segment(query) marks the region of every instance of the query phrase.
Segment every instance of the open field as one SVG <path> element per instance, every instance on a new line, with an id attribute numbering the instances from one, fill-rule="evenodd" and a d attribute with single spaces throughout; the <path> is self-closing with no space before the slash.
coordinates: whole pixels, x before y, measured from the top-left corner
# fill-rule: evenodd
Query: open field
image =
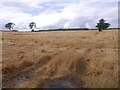
<path id="1" fill-rule="evenodd" d="M 43 88 L 52 87 L 64 87 L 73 88 L 77 87 L 86 88 L 114 88 L 118 87 L 118 30 L 110 30 L 99 32 L 94 30 L 90 31 L 89 30 L 87 31 L 69 31 L 63 32 L 65 31 L 47 32 L 3 32 L 2 35 L 2 76 L 3 80 L 2 85 L 3 87 L 24 88 L 38 88 L 45 87 Z"/>

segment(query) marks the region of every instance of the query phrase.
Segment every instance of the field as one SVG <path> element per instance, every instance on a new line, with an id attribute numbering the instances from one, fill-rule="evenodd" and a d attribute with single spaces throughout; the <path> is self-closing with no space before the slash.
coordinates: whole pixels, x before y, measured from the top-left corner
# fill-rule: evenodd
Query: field
<path id="1" fill-rule="evenodd" d="M 78 87 L 83 88 L 114 88 L 118 87 L 118 30 L 106 30 L 101 32 L 93 30 L 90 30 L 86 31 L 82 30 L 80 31 L 70 31 L 38 32 L 2 32 L 2 80 L 3 78 L 2 84 L 3 88 L 40 88 L 45 87 L 43 88 L 48 88 L 52 87 L 53 88 L 57 87 L 64 88 L 62 87 L 69 88 L 74 88 Z"/>

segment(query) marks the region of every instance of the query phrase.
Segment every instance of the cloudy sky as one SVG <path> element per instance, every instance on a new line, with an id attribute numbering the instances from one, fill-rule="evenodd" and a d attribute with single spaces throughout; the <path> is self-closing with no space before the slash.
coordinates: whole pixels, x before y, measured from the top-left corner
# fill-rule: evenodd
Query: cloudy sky
<path id="1" fill-rule="evenodd" d="M 0 0 L 0 30 L 1 30 L 5 29 L 4 25 L 9 22 L 12 22 L 16 24 L 14 28 L 14 29 L 23 30 L 29 30 L 29 28 L 28 26 L 30 22 L 36 22 L 37 26 L 36 30 L 41 29 L 63 28 L 95 28 L 96 23 L 97 23 L 100 18 L 103 18 L 108 21 L 107 22 L 111 24 L 111 27 L 118 27 L 118 2 L 119 0 L 78 0 L 18 0 Z"/>

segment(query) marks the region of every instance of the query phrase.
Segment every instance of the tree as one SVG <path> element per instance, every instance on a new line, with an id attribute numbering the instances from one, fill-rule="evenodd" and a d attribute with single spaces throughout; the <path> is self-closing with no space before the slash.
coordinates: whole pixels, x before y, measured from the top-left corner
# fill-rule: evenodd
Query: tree
<path id="1" fill-rule="evenodd" d="M 96 26 L 99 30 L 100 31 L 107 29 L 110 25 L 109 23 L 105 23 L 106 20 L 102 19 L 101 20 L 100 18 L 99 23 L 98 22 Z"/>
<path id="2" fill-rule="evenodd" d="M 34 31 L 33 27 L 34 29 L 36 27 L 36 23 L 35 22 L 31 22 L 29 25 L 30 29 L 32 29 L 31 31 Z"/>
<path id="3" fill-rule="evenodd" d="M 10 29 L 8 30 L 14 29 L 12 28 L 16 25 L 15 24 L 11 22 L 6 24 L 5 23 L 5 28 Z"/>

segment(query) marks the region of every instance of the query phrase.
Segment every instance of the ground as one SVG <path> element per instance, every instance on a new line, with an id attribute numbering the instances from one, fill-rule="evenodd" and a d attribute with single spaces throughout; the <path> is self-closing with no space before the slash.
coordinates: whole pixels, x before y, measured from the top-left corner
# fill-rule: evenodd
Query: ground
<path id="1" fill-rule="evenodd" d="M 76 87 L 87 88 L 114 88 L 118 87 L 118 30 L 105 30 L 101 32 L 100 32 L 96 30 L 90 30 L 86 31 L 83 30 L 79 31 L 70 31 L 38 32 L 2 32 L 2 76 L 3 82 L 2 80 L 2 85 L 5 89 L 5 87 L 10 88 L 8 87 L 17 88 L 38 88 L 45 87 L 43 88 L 52 87 L 65 87 L 72 88 Z"/>

